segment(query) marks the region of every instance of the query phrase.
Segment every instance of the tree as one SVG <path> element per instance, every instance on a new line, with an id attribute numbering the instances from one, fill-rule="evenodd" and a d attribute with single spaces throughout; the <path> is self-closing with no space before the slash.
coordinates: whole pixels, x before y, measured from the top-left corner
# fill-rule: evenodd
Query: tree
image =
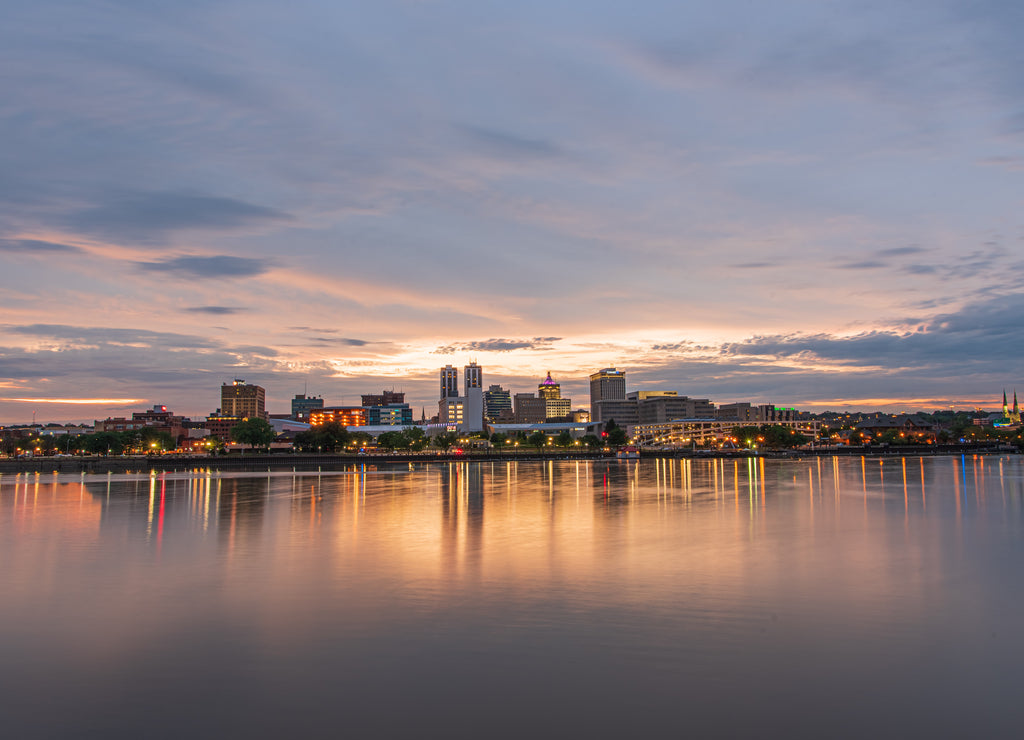
<path id="1" fill-rule="evenodd" d="M 601 448 L 603 445 L 603 441 L 597 435 L 591 434 L 587 434 L 581 440 L 589 449 L 594 450 Z"/>
<path id="2" fill-rule="evenodd" d="M 614 447 L 626 445 L 628 441 L 628 437 L 624 429 L 617 425 L 614 419 L 610 419 L 605 426 L 604 434 L 607 444 Z"/>
<path id="3" fill-rule="evenodd" d="M 547 441 L 547 436 L 543 431 L 537 430 L 528 436 L 527 443 L 539 449 L 545 445 Z"/>
<path id="4" fill-rule="evenodd" d="M 491 436 L 490 440 L 492 445 L 496 448 L 501 448 L 505 447 L 508 441 L 508 436 L 500 432 L 496 432 Z"/>
<path id="5" fill-rule="evenodd" d="M 259 418 L 247 418 L 235 425 L 231 430 L 231 440 L 244 444 L 248 444 L 252 450 L 258 447 L 268 447 L 276 436 L 272 426 L 266 420 Z"/>
<path id="6" fill-rule="evenodd" d="M 401 431 L 389 431 L 380 434 L 377 438 L 377 445 L 389 450 L 404 449 L 408 448 L 409 440 Z"/>
<path id="7" fill-rule="evenodd" d="M 294 445 L 298 450 L 310 452 L 314 451 L 321 452 L 325 450 L 332 452 L 342 449 L 352 441 L 352 436 L 343 425 L 333 422 L 319 427 L 313 428 L 295 435 Z"/>
<path id="8" fill-rule="evenodd" d="M 151 452 L 172 450 L 176 447 L 176 443 L 173 437 L 168 432 L 156 429 L 151 427 L 147 427 L 140 431 L 140 446 L 147 452 Z"/>
<path id="9" fill-rule="evenodd" d="M 569 431 L 564 430 L 556 437 L 555 444 L 562 447 L 569 447 L 573 445 L 573 440 L 571 435 Z"/>
<path id="10" fill-rule="evenodd" d="M 124 441 L 122 435 L 115 432 L 98 432 L 85 437 L 84 447 L 87 451 L 94 454 L 121 454 L 124 449 Z"/>
<path id="11" fill-rule="evenodd" d="M 436 435 L 433 439 L 433 444 L 437 447 L 443 450 L 449 450 L 454 445 L 458 438 L 456 433 L 452 432 L 447 432 Z"/>
<path id="12" fill-rule="evenodd" d="M 418 427 L 412 427 L 403 430 L 402 434 L 406 441 L 406 447 L 413 451 L 422 451 L 427 444 L 426 435 L 422 429 Z"/>

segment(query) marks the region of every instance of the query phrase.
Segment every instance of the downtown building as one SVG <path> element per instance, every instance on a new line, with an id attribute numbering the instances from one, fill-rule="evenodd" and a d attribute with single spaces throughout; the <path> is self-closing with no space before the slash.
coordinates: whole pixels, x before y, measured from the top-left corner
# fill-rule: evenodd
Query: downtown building
<path id="1" fill-rule="evenodd" d="M 440 398 L 438 404 L 438 420 L 437 429 L 430 431 L 480 432 L 484 431 L 484 400 L 482 368 L 474 362 L 464 367 L 465 395 L 460 396 L 458 388 L 458 370 L 449 364 L 440 370 Z"/>

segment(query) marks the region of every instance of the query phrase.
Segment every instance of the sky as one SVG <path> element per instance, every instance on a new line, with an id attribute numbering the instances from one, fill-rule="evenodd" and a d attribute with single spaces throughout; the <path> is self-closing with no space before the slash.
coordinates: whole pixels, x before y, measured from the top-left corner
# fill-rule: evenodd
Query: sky
<path id="1" fill-rule="evenodd" d="M 360 394 L 402 389 L 416 409 L 436 414 L 440 367 L 479 362 L 487 384 L 527 393 L 550 372 L 577 407 L 588 407 L 588 374 L 607 366 L 626 371 L 628 389 L 662 389 L 721 403 L 748 401 L 812 410 L 996 408 L 1003 389 L 1024 391 L 1024 208 L 1024 3 L 992 0 L 627 2 L 333 1 L 54 0 L 42 3 L 0 2 L 0 423 L 103 419 L 160 404 L 197 419 L 219 406 L 219 386 L 237 377 L 266 387 L 269 412 L 287 413 L 294 394 L 321 395 L 329 405 L 358 404 Z"/>

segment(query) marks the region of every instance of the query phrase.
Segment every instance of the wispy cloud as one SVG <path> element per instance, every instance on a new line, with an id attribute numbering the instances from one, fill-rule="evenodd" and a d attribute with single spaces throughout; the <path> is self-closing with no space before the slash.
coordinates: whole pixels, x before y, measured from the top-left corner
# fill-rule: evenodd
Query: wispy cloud
<path id="1" fill-rule="evenodd" d="M 200 278 L 247 277 L 260 275 L 267 272 L 272 267 L 269 260 L 221 255 L 215 256 L 183 256 L 155 262 L 136 262 L 137 266 L 143 270 L 155 272 L 176 273 L 186 276 Z"/>
<path id="2" fill-rule="evenodd" d="M 162 241 L 172 232 L 186 230 L 224 231 L 273 222 L 290 221 L 289 215 L 278 210 L 226 197 L 170 192 L 138 192 L 108 198 L 101 204 L 81 211 L 68 217 L 68 225 L 80 231 L 127 242 L 149 243 Z"/>
<path id="3" fill-rule="evenodd" d="M 202 306 L 188 307 L 182 310 L 191 313 L 199 313 L 215 315 L 229 315 L 241 313 L 248 311 L 250 309 L 239 307 L 209 305 L 211 306 Z"/>
<path id="4" fill-rule="evenodd" d="M 37 254 L 42 255 L 49 255 L 55 253 L 77 253 L 83 251 L 79 248 L 72 245 L 32 239 L 0 239 L 0 252 Z"/>
<path id="5" fill-rule="evenodd" d="M 434 354 L 454 354 L 460 352 L 509 352 L 519 350 L 545 350 L 550 348 L 554 342 L 561 341 L 561 337 L 536 337 L 532 339 L 489 339 L 442 346 L 434 350 Z"/>

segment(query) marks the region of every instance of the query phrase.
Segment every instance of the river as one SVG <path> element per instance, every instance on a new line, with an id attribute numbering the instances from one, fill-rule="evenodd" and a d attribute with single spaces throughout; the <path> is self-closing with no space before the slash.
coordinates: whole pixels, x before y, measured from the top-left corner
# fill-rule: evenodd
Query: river
<path id="1" fill-rule="evenodd" d="M 206 470 L 150 475 L 0 475 L 0 714 L 7 737 L 475 737 L 752 737 L 1018 737 L 1024 714 L 1024 460 L 1017 456 L 949 457 L 427 463 L 350 467 L 334 472 L 234 474 Z"/>

